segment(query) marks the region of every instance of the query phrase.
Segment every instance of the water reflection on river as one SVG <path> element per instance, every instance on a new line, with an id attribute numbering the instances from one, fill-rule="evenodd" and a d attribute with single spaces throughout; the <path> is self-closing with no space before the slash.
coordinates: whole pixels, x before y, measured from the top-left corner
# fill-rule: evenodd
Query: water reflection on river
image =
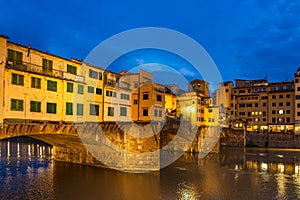
<path id="1" fill-rule="evenodd" d="M 187 199 L 191 200 L 196 199 L 300 199 L 300 151 L 293 150 L 255 149 L 246 149 L 248 150 L 230 148 L 222 149 L 221 154 L 212 154 L 203 159 L 198 159 L 197 155 L 186 154 L 171 165 L 158 172 L 143 174 L 132 174 L 87 166 L 57 162 L 52 161 L 52 147 L 33 140 L 21 139 L 0 141 L 0 199 L 131 199 Z"/>

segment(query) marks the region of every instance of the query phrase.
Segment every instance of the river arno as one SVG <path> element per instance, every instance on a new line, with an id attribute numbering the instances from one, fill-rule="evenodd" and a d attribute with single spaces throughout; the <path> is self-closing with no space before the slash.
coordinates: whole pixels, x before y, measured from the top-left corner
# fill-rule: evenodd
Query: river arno
<path id="1" fill-rule="evenodd" d="M 223 148 L 220 154 L 211 154 L 203 159 L 198 159 L 197 155 L 186 154 L 174 163 L 158 172 L 143 174 L 132 174 L 106 169 L 80 165 L 56 162 L 51 159 L 52 153 L 52 146 L 29 139 L 22 139 L 0 140 L 0 199 L 119 199 L 129 200 L 136 199 L 187 199 L 191 200 L 196 199 L 300 199 L 300 151 L 295 150 L 259 149 Z"/>

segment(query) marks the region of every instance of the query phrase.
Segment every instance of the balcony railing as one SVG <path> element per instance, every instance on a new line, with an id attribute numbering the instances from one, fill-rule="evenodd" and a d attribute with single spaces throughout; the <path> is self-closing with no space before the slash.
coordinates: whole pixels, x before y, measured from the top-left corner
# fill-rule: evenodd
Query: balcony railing
<path id="1" fill-rule="evenodd" d="M 7 60 L 6 63 L 6 68 L 33 73 L 37 74 L 51 77 L 56 78 L 67 80 L 84 83 L 85 79 L 85 77 L 84 76 L 76 75 L 66 72 L 58 70 L 53 69 L 43 68 L 42 66 L 30 63 L 17 61 Z"/>

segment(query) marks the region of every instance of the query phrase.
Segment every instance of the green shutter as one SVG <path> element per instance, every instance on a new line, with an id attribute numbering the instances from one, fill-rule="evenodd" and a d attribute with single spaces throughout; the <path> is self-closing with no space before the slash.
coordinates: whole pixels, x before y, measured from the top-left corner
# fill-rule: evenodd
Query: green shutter
<path id="1" fill-rule="evenodd" d="M 22 63 L 22 52 L 16 52 L 16 62 L 18 63 Z"/>
<path id="2" fill-rule="evenodd" d="M 82 116 L 83 116 L 83 104 L 77 104 L 77 115 Z"/>
<path id="3" fill-rule="evenodd" d="M 73 115 L 73 104 L 68 102 L 66 102 L 66 115 Z"/>
<path id="4" fill-rule="evenodd" d="M 56 114 L 56 103 L 47 103 L 47 113 L 54 114 Z"/>
<path id="5" fill-rule="evenodd" d="M 77 74 L 77 68 L 76 67 L 71 65 L 67 65 L 67 72 L 75 75 Z"/>
<path id="6" fill-rule="evenodd" d="M 57 91 L 57 82 L 53 81 L 47 80 L 47 90 L 52 91 Z"/>
<path id="7" fill-rule="evenodd" d="M 84 86 L 82 85 L 78 85 L 78 94 L 83 94 L 84 90 Z"/>
<path id="8" fill-rule="evenodd" d="M 67 92 L 69 92 L 73 93 L 73 83 L 67 82 Z"/>

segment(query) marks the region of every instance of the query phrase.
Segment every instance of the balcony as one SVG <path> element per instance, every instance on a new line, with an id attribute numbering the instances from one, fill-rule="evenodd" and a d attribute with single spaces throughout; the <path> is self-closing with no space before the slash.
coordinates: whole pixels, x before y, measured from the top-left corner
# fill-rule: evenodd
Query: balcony
<path id="1" fill-rule="evenodd" d="M 84 80 L 85 77 L 84 76 L 76 75 L 66 72 L 58 70 L 52 69 L 43 68 L 42 66 L 30 63 L 24 62 L 15 61 L 7 60 L 6 63 L 6 68 L 11 69 L 13 69 L 26 72 L 37 74 L 50 77 L 71 81 L 84 83 L 85 79 Z"/>

